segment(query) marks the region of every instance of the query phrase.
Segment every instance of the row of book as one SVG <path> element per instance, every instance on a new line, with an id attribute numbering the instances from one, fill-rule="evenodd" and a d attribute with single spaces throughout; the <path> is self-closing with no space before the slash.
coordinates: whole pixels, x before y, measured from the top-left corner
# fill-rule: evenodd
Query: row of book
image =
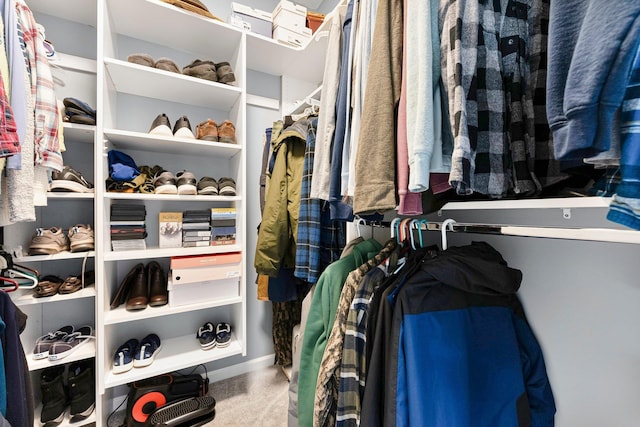
<path id="1" fill-rule="evenodd" d="M 236 236 L 236 210 L 232 207 L 225 208 L 212 208 L 208 210 L 187 210 L 183 212 L 159 212 L 159 248 L 188 247 L 235 244 Z"/>

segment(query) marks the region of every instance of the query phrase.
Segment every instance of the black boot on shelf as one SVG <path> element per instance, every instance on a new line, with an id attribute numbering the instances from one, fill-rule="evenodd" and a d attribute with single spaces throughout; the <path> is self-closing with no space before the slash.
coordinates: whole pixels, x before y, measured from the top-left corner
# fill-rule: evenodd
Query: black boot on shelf
<path id="1" fill-rule="evenodd" d="M 95 405 L 95 380 L 93 360 L 85 360 L 74 363 L 69 366 L 68 379 L 68 386 L 70 402 L 70 414 L 72 417 L 71 421 L 86 419 L 94 411 Z"/>
<path id="2" fill-rule="evenodd" d="M 63 382 L 64 366 L 55 366 L 53 367 L 44 369 L 41 373 L 41 379 L 40 383 L 42 398 L 42 402 L 41 423 L 47 426 L 54 426 L 62 422 L 68 402 L 67 392 Z"/>

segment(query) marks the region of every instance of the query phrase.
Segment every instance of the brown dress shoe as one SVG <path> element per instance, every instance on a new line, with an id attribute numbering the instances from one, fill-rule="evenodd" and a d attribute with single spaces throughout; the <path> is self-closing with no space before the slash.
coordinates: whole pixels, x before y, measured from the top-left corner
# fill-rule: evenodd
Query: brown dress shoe
<path id="1" fill-rule="evenodd" d="M 140 263 L 132 268 L 127 274 L 121 283 L 111 301 L 110 306 L 111 309 L 115 309 L 124 303 L 130 291 L 133 280 L 139 269 L 145 267 Z"/>
<path id="2" fill-rule="evenodd" d="M 149 305 L 153 307 L 165 305 L 168 303 L 167 278 L 161 265 L 155 261 L 151 261 L 147 266 L 147 270 L 149 293 Z"/>
<path id="3" fill-rule="evenodd" d="M 230 120 L 226 120 L 218 126 L 218 138 L 220 142 L 230 143 L 234 144 L 236 143 L 235 128 L 234 124 Z"/>
<path id="4" fill-rule="evenodd" d="M 142 263 L 135 265 L 132 277 L 132 281 L 126 303 L 126 310 L 140 310 L 146 308 L 148 301 L 148 282 L 146 269 Z"/>
<path id="5" fill-rule="evenodd" d="M 200 140 L 213 141 L 219 141 L 218 132 L 218 127 L 215 121 L 211 119 L 207 119 L 207 120 L 197 125 L 197 134 L 196 138 Z"/>

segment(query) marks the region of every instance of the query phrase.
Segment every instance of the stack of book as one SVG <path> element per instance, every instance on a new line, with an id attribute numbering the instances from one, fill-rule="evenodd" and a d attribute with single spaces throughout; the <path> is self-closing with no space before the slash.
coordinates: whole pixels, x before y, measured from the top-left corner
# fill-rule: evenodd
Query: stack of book
<path id="1" fill-rule="evenodd" d="M 235 244 L 236 238 L 236 211 L 235 207 L 228 207 L 226 208 L 211 208 L 210 217 L 212 229 L 211 234 L 211 245 L 222 245 Z"/>
<path id="2" fill-rule="evenodd" d="M 182 246 L 186 247 L 209 246 L 211 242 L 210 213 L 208 210 L 188 210 L 183 212 L 182 219 Z"/>
<path id="3" fill-rule="evenodd" d="M 133 250 L 146 249 L 145 239 L 147 235 L 145 223 L 146 213 L 146 209 L 144 205 L 123 204 L 117 204 L 115 203 L 111 205 L 110 225 L 110 229 L 112 248 L 114 251 L 125 250 Z"/>

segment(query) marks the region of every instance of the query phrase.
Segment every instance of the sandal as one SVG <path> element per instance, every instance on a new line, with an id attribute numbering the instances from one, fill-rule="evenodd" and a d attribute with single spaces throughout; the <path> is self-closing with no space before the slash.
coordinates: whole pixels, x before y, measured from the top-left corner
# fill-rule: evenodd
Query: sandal
<path id="1" fill-rule="evenodd" d="M 81 276 L 70 276 L 66 278 L 57 291 L 61 294 L 68 294 L 76 292 L 81 289 L 87 286 L 93 285 L 95 282 L 95 272 L 96 271 L 93 270 L 85 272 L 84 277 L 84 285 L 83 285 Z"/>
<path id="2" fill-rule="evenodd" d="M 59 289 L 64 280 L 57 276 L 53 275 L 48 275 L 43 277 L 39 280 L 37 285 L 34 289 L 34 297 L 38 298 L 43 297 L 48 297 L 57 294 Z"/>

